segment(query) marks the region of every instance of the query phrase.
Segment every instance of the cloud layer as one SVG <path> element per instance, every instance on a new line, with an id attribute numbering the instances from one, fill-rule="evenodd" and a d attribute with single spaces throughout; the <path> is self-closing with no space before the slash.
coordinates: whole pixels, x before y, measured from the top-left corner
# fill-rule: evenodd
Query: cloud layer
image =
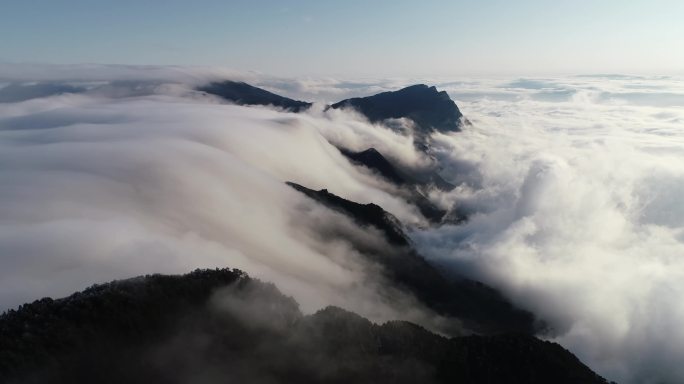
<path id="1" fill-rule="evenodd" d="M 611 75 L 536 79 L 356 79 L 284 79 L 212 69 L 155 67 L 35 67 L 2 69 L 1 83 L 28 86 L 22 97 L 0 104 L 0 308 L 7 308 L 45 295 L 62 296 L 91 283 L 155 272 L 184 272 L 197 267 L 232 266 L 277 284 L 284 293 L 294 296 L 307 313 L 333 303 L 375 320 L 402 318 L 428 324 L 431 315 L 375 275 L 374 266 L 365 264 L 349 241 L 326 238 L 322 233 L 336 232 L 358 241 L 383 241 L 341 216 L 319 206 L 285 185 L 287 179 L 312 188 L 326 188 L 347 199 L 380 205 L 414 228 L 411 234 L 420 251 L 438 263 L 502 289 L 520 305 L 535 312 L 549 323 L 548 337 L 564 345 L 601 374 L 624 383 L 683 382 L 680 360 L 684 359 L 684 258 L 684 139 L 682 135 L 684 82 L 676 78 L 650 78 Z M 415 151 L 411 138 L 368 123 L 354 113 L 324 110 L 319 104 L 306 114 L 296 115 L 259 107 L 246 108 L 225 104 L 192 91 L 192 85 L 223 76 L 245 80 L 294 98 L 328 102 L 397 88 L 415 82 L 428 82 L 448 91 L 473 125 L 461 133 L 432 137 L 432 158 Z M 360 151 L 372 146 L 403 167 L 420 168 L 440 161 L 444 177 L 460 186 L 450 193 L 434 191 L 430 197 L 445 207 L 455 206 L 473 215 L 465 225 L 427 228 L 416 209 L 397 197 L 389 185 L 348 162 L 332 144 Z"/>
<path id="2" fill-rule="evenodd" d="M 478 183 L 471 187 L 464 184 L 450 196 L 441 196 L 478 213 L 465 225 L 418 232 L 413 234 L 425 254 L 444 264 L 468 273 L 508 292 L 519 303 L 548 320 L 551 330 L 547 336 L 563 344 L 604 376 L 626 383 L 682 382 L 684 371 L 679 363 L 684 357 L 684 336 L 680 324 L 684 323 L 684 195 L 684 137 L 682 133 L 682 83 L 679 79 L 603 76 L 544 80 L 485 80 L 468 88 L 481 88 L 478 95 L 466 92 L 459 105 L 475 126 L 458 135 L 435 138 L 440 158 L 457 174 L 462 163 L 479 171 Z M 633 96 L 632 89 L 638 89 L 639 97 Z M 452 97 L 463 96 L 454 91 Z"/>

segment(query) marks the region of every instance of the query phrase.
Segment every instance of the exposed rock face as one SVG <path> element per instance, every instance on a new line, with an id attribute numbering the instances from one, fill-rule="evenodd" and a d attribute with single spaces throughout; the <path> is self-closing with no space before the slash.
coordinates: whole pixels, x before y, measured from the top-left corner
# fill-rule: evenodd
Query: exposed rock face
<path id="1" fill-rule="evenodd" d="M 277 107 L 292 112 L 300 112 L 311 107 L 312 103 L 295 100 L 281 96 L 243 82 L 227 81 L 211 83 L 197 89 L 200 91 L 215 95 L 239 105 L 260 105 Z"/>
<path id="2" fill-rule="evenodd" d="M 352 108 L 363 114 L 372 122 L 381 122 L 386 119 L 409 118 L 414 122 L 421 133 L 428 134 L 434 131 L 447 132 L 460 131 L 463 115 L 445 91 L 439 91 L 435 88 L 422 84 L 417 84 L 395 91 L 381 93 L 371 96 L 347 99 L 331 105 L 332 108 Z"/>
<path id="3" fill-rule="evenodd" d="M 606 382 L 559 345 L 523 335 L 473 336 L 448 339 L 410 323 L 398 321 L 377 325 L 356 314 L 331 306 L 309 316 L 303 316 L 294 300 L 281 294 L 274 286 L 251 279 L 239 270 L 199 270 L 184 276 L 149 276 L 99 285 L 60 300 L 42 299 L 0 316 L 0 381 L 11 384 L 26 383 L 167 383 L 176 384 L 198 382 L 211 384 L 228 382 L 289 383 L 375 383 L 379 382 L 412 383 L 573 383 L 597 384 Z"/>

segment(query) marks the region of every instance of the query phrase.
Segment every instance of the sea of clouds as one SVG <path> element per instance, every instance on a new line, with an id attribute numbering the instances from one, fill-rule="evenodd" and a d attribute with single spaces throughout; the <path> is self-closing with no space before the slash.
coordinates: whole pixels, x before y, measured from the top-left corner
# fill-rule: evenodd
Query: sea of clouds
<path id="1" fill-rule="evenodd" d="M 403 223 L 423 223 L 417 210 L 391 193 L 393 187 L 348 162 L 330 141 L 354 148 L 375 142 L 391 156 L 418 165 L 427 160 L 414 152 L 411 139 L 372 126 L 355 115 L 337 112 L 323 114 L 322 107 L 307 114 L 293 114 L 260 107 L 236 107 L 192 90 L 200 82 L 165 68 L 121 68 L 98 67 L 83 69 L 80 73 L 41 78 L 41 82 L 27 82 L 25 78 L 6 78 L 0 96 L 15 99 L 0 103 L 0 308 L 5 309 L 45 296 L 61 297 L 96 283 L 148 273 L 184 273 L 196 268 L 230 267 L 242 269 L 255 277 L 276 283 L 283 292 L 296 298 L 306 313 L 331 305 L 341 306 L 380 322 L 397 317 L 426 322 L 426 313 L 418 303 L 382 280 L 375 266 L 366 264 L 352 244 L 384 242 L 379 232 L 361 229 L 344 215 L 326 209 L 285 184 L 289 180 L 315 189 L 328 188 L 347 198 L 364 203 L 374 202 L 391 210 Z M 330 233 L 345 234 L 331 239 Z"/>
<path id="2" fill-rule="evenodd" d="M 381 279 L 349 243 L 320 235 L 328 230 L 341 231 L 357 241 L 379 242 L 378 234 L 358 229 L 351 221 L 312 202 L 283 183 L 293 181 L 315 189 L 325 188 L 353 201 L 378 203 L 405 223 L 420 252 L 443 267 L 489 283 L 549 324 L 543 336 L 560 343 L 605 377 L 624 383 L 684 382 L 684 236 L 684 78 L 605 75 L 550 78 L 425 79 L 282 79 L 263 75 L 202 68 L 95 66 L 30 66 L 0 65 L 0 246 L 0 308 L 8 308 L 42 296 L 62 297 L 89 284 L 147 273 L 181 273 L 197 267 L 236 267 L 276 284 L 308 313 L 329 304 L 340 305 L 377 321 L 398 317 L 420 322 L 429 322 L 429 312 Z M 314 107 L 309 113 L 291 114 L 265 108 L 232 106 L 193 91 L 195 85 L 221 78 L 242 79 L 290 97 L 326 103 L 424 82 L 448 91 L 472 124 L 459 133 L 433 136 L 431 158 L 415 151 L 411 138 L 368 123 L 356 114 Z M 452 193 L 432 192 L 434 202 L 472 213 L 467 224 L 428 227 L 417 210 L 370 173 L 351 165 L 331 143 L 359 150 L 372 146 L 405 168 L 420 168 L 439 160 L 444 177 L 459 185 Z"/>
<path id="3" fill-rule="evenodd" d="M 476 212 L 467 224 L 413 233 L 423 253 L 444 264 L 469 273 L 505 291 L 520 304 L 550 322 L 551 330 L 547 336 L 565 346 L 606 377 L 625 383 L 683 382 L 684 334 L 684 193 L 684 81 L 678 78 L 614 76 L 608 75 L 551 79 L 486 80 L 467 84 L 444 85 L 474 125 L 460 134 L 435 138 L 444 163 L 462 164 L 474 165 L 480 175 L 474 184 L 456 190 L 450 198 Z"/>

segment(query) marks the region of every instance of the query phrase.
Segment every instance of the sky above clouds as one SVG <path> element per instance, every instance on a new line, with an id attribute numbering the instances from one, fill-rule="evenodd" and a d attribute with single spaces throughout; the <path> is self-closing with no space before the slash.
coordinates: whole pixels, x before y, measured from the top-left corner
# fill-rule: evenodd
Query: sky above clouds
<path id="1" fill-rule="evenodd" d="M 623 73 L 675 74 L 684 72 L 684 52 L 680 48 L 684 35 L 684 3 L 676 0 L 592 1 L 488 0 L 484 1 L 349 1 L 345 2 L 311 1 L 284 2 L 268 0 L 244 1 L 132 1 L 37 0 L 4 3 L 0 15 L 0 62 L 99 63 L 134 64 L 174 64 L 229 67 L 239 70 L 251 70 L 275 75 L 408 76 L 480 74 Z"/>

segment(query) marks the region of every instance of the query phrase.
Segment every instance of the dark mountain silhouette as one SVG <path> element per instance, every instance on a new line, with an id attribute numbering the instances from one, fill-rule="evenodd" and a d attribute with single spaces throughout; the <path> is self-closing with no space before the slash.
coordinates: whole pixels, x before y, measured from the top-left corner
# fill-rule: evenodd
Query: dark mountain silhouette
<path id="1" fill-rule="evenodd" d="M 357 223 L 363 226 L 373 226 L 382 231 L 389 242 L 394 245 L 404 246 L 408 246 L 410 241 L 401 228 L 400 222 L 392 215 L 376 204 L 361 204 L 341 198 L 329 192 L 325 189 L 318 191 L 312 190 L 292 182 L 287 182 L 288 185 L 330 208 L 348 215 L 358 222 Z"/>
<path id="2" fill-rule="evenodd" d="M 290 186 L 329 208 L 349 216 L 362 228 L 374 227 L 384 234 L 390 246 L 378 247 L 367 244 L 353 244 L 368 261 L 382 267 L 386 278 L 413 295 L 427 306 L 439 314 L 458 318 L 468 330 L 484 334 L 496 334 L 510 332 L 533 334 L 541 325 L 535 323 L 534 317 L 528 312 L 516 308 L 497 291 L 479 282 L 462 277 L 447 277 L 424 259 L 412 246 L 399 221 L 376 204 L 360 204 L 339 197 L 325 190 L 315 191 L 289 181 Z M 339 233 L 340 238 L 346 236 Z"/>
<path id="3" fill-rule="evenodd" d="M 409 118 L 414 122 L 421 133 L 428 134 L 434 130 L 442 132 L 460 131 L 463 115 L 445 91 L 437 91 L 436 87 L 430 87 L 424 84 L 417 84 L 395 91 L 380 93 L 372 96 L 347 99 L 331 105 L 332 108 L 352 108 L 361 113 L 374 123 L 393 118 Z"/>
<path id="4" fill-rule="evenodd" d="M 394 118 L 409 118 L 416 124 L 421 138 L 435 130 L 443 132 L 460 131 L 464 120 L 461 112 L 445 91 L 438 92 L 436 88 L 421 84 L 417 84 L 396 91 L 380 93 L 372 96 L 347 99 L 331 105 L 330 108 L 353 108 L 367 117 L 370 121 L 375 123 Z M 278 107 L 291 112 L 300 112 L 311 107 L 312 103 L 287 98 L 246 83 L 227 80 L 220 82 L 214 82 L 197 88 L 197 90 L 218 96 L 224 99 L 240 105 L 261 105 Z"/>
<path id="5" fill-rule="evenodd" d="M 352 108 L 363 114 L 373 123 L 385 122 L 389 119 L 404 118 L 410 119 L 415 123 L 414 138 L 416 148 L 426 152 L 429 148 L 429 136 L 433 131 L 448 132 L 460 131 L 464 123 L 468 123 L 458 108 L 445 91 L 437 91 L 436 87 L 422 84 L 417 84 L 396 91 L 380 93 L 372 96 L 346 99 L 326 107 L 335 109 L 344 108 Z M 274 106 L 290 112 L 301 112 L 310 108 L 312 103 L 287 98 L 243 82 L 226 80 L 221 82 L 213 82 L 197 88 L 197 90 L 214 95 L 240 105 L 255 105 Z M 454 188 L 435 173 L 432 183 L 442 188 Z"/>
<path id="6" fill-rule="evenodd" d="M 312 103 L 290 99 L 253 86 L 243 82 L 227 81 L 221 82 L 214 82 L 198 88 L 198 90 L 204 92 L 215 95 L 239 105 L 254 105 L 275 106 L 291 112 L 300 112 L 311 107 Z"/>
<path id="7" fill-rule="evenodd" d="M 338 148 L 342 154 L 353 162 L 364 166 L 376 172 L 383 177 L 394 184 L 401 186 L 414 183 L 413 182 L 410 177 L 394 167 L 379 151 L 372 147 L 360 152 L 356 152 L 338 147 Z"/>
<path id="8" fill-rule="evenodd" d="M 353 164 L 363 166 L 373 171 L 386 180 L 391 183 L 402 189 L 403 193 L 402 197 L 408 202 L 416 206 L 425 218 L 434 223 L 438 223 L 442 222 L 446 215 L 447 211 L 436 206 L 425 195 L 430 188 L 437 188 L 443 191 L 449 191 L 454 190 L 455 186 L 447 182 L 435 171 L 427 171 L 420 174 L 412 174 L 398 169 L 378 151 L 372 147 L 366 150 L 360 152 L 356 152 L 338 147 L 341 153 L 350 160 Z M 466 217 L 462 215 L 453 215 L 449 217 L 449 223 L 459 223 L 466 220 Z"/>
<path id="9" fill-rule="evenodd" d="M 399 186 L 408 185 L 423 187 L 434 187 L 444 191 L 452 191 L 456 186 L 444 180 L 435 170 L 429 170 L 418 173 L 412 173 L 400 170 L 396 167 L 379 152 L 374 148 L 370 148 L 360 152 L 356 152 L 338 147 L 342 154 L 353 162 L 364 166 L 376 172 L 391 182 Z"/>
<path id="10" fill-rule="evenodd" d="M 302 315 L 295 301 L 283 295 L 272 285 L 257 281 L 236 270 L 199 270 L 183 276 L 155 275 L 98 285 L 63 299 L 42 299 L 0 315 L 0 381 L 11 384 L 46 383 L 206 383 L 242 382 L 253 383 L 373 383 L 382 382 L 405 383 L 561 383 L 606 383 L 562 346 L 524 335 L 474 336 L 447 339 L 413 324 L 398 320 L 378 325 L 341 308 L 329 307 L 309 316 Z"/>

